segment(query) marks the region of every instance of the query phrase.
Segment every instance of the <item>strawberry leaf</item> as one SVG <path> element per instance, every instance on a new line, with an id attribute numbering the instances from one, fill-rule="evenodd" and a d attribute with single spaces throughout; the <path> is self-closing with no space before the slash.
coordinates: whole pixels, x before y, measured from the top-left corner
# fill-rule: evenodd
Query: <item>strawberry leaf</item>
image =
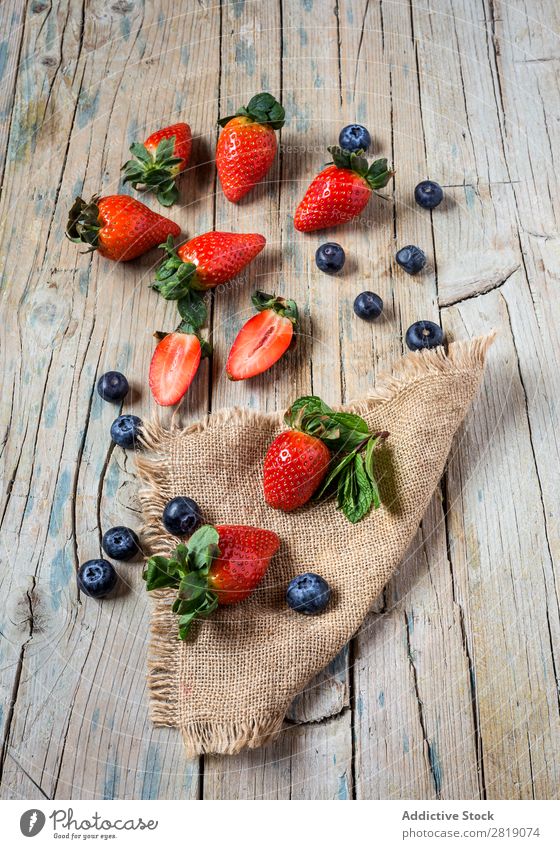
<path id="1" fill-rule="evenodd" d="M 218 532 L 215 527 L 208 525 L 204 525 L 197 530 L 190 538 L 187 546 L 189 559 L 189 564 L 191 568 L 197 570 L 207 568 L 215 557 L 219 556 L 219 550 L 218 546 L 219 536 Z"/>
<path id="2" fill-rule="evenodd" d="M 178 300 L 177 305 L 179 313 L 182 319 L 187 322 L 196 329 L 200 328 L 207 322 L 207 309 L 206 304 L 203 298 L 197 291 L 189 289 L 183 297 Z"/>
<path id="3" fill-rule="evenodd" d="M 154 556 L 149 558 L 146 564 L 146 568 L 143 574 L 143 578 L 146 582 L 146 587 L 148 591 L 165 588 L 178 587 L 181 574 L 181 567 L 178 561 L 161 556 Z"/>

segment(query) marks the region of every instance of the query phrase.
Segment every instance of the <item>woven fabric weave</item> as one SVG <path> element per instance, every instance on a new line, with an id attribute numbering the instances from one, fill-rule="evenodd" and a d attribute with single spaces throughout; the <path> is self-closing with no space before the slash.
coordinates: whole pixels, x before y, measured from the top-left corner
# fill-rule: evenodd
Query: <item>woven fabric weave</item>
<path id="1" fill-rule="evenodd" d="M 169 608 L 174 594 L 166 591 L 155 592 L 148 677 L 153 722 L 181 729 L 188 757 L 203 753 L 235 753 L 246 747 L 261 746 L 281 730 L 285 714 L 294 696 L 337 654 L 358 628 L 371 605 L 406 552 L 442 472 L 454 436 L 481 381 L 485 355 L 493 337 L 484 337 L 429 351 L 407 355 L 397 365 L 393 376 L 379 382 L 372 397 L 345 407 L 363 416 L 372 430 L 386 430 L 391 434 L 376 458 L 383 506 L 352 526 L 332 501 L 310 504 L 290 514 L 274 510 L 263 501 L 262 462 L 270 442 L 284 429 L 281 414 L 267 415 L 238 409 L 209 416 L 206 420 L 182 430 L 167 430 L 155 422 L 145 426 L 145 449 L 137 461 L 143 485 L 140 495 L 146 523 L 144 537 L 152 553 L 168 554 L 178 542 L 164 530 L 161 519 L 164 504 L 174 496 L 189 495 L 201 506 L 206 522 L 255 525 L 275 531 L 283 542 L 260 586 L 252 596 L 240 604 L 219 609 L 212 617 L 197 624 L 186 642 L 177 640 L 177 620 Z M 307 617 L 286 608 L 285 587 L 291 578 L 304 571 L 319 572 L 333 587 L 333 600 L 321 616 Z"/>

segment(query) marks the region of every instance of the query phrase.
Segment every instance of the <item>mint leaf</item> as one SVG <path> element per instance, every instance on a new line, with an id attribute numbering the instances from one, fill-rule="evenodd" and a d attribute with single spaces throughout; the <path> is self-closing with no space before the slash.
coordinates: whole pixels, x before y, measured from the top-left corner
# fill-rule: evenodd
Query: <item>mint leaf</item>
<path id="1" fill-rule="evenodd" d="M 182 320 L 187 322 L 195 329 L 200 329 L 205 323 L 207 319 L 207 308 L 203 298 L 196 290 L 188 289 L 182 297 L 178 299 L 177 304 L 178 310 Z"/>
<path id="2" fill-rule="evenodd" d="M 380 438 L 377 435 L 369 440 L 366 449 L 365 460 L 364 467 L 372 488 L 372 492 L 373 506 L 377 509 L 380 507 L 381 503 L 380 495 L 376 479 L 373 461 L 375 447 L 378 443 Z"/>
<path id="3" fill-rule="evenodd" d="M 208 525 L 203 525 L 189 538 L 188 547 L 189 564 L 192 569 L 197 570 L 208 568 L 215 557 L 219 555 L 218 540 L 219 542 L 219 535 L 215 527 Z"/>
<path id="4" fill-rule="evenodd" d="M 154 556 L 149 558 L 146 564 L 146 568 L 143 574 L 143 578 L 146 582 L 147 591 L 178 586 L 180 575 L 180 564 L 175 560 L 167 558 L 163 556 Z"/>
<path id="5" fill-rule="evenodd" d="M 355 454 L 346 454 L 342 460 L 338 462 L 333 466 L 321 488 L 315 497 L 317 499 L 322 499 L 330 488 L 332 484 L 352 461 Z"/>
<path id="6" fill-rule="evenodd" d="M 193 601 L 197 599 L 207 591 L 208 587 L 208 582 L 207 577 L 200 572 L 196 571 L 188 573 L 181 581 L 178 594 L 178 598 L 185 601 Z"/>

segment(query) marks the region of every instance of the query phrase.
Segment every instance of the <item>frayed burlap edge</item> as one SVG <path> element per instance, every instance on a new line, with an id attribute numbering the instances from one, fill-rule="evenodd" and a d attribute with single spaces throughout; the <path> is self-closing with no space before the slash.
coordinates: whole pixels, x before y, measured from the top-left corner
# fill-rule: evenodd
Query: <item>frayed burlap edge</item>
<path id="1" fill-rule="evenodd" d="M 169 640 L 169 633 L 173 630 L 174 618 L 165 602 L 166 592 L 155 592 L 148 660 L 148 685 L 150 693 L 150 718 L 156 725 L 180 728 L 187 757 L 214 752 L 235 754 L 246 748 L 260 747 L 278 736 L 283 727 L 285 712 L 259 715 L 232 724 L 215 721 L 197 721 L 181 725 L 178 712 L 179 663 L 180 655 L 178 643 Z M 161 517 L 167 498 L 160 486 L 161 469 L 171 461 L 167 449 L 171 441 L 234 421 L 247 426 L 282 422 L 283 412 L 265 413 L 236 408 L 206 415 L 202 420 L 184 427 L 165 427 L 157 419 L 143 424 L 141 444 L 153 456 L 137 455 L 137 468 L 144 485 L 139 493 L 145 520 L 142 535 L 145 546 L 150 552 L 169 552 L 174 542 L 161 534 Z M 345 406 L 360 414 L 367 412 L 375 404 L 391 402 L 404 391 L 409 391 L 419 382 L 434 375 L 459 374 L 475 366 L 483 366 L 488 349 L 495 339 L 496 331 L 471 340 L 451 343 L 446 351 L 442 346 L 429 351 L 410 352 L 399 360 L 391 373 L 380 376 L 372 393 L 365 398 Z"/>

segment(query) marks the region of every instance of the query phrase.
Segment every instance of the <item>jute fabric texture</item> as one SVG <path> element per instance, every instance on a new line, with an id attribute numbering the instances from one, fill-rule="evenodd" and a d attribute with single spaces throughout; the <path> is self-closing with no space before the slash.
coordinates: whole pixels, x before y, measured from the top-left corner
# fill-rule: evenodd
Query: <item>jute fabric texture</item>
<path id="1" fill-rule="evenodd" d="M 363 416 L 372 430 L 389 431 L 390 435 L 375 457 L 383 506 L 355 525 L 350 524 L 333 502 L 311 503 L 291 514 L 273 510 L 263 501 L 262 462 L 269 444 L 284 427 L 281 413 L 269 415 L 239 409 L 215 414 L 185 429 L 166 429 L 156 422 L 146 424 L 138 465 L 145 522 L 144 539 L 151 553 L 168 554 L 178 542 L 166 532 L 161 522 L 163 506 L 174 496 L 187 495 L 199 503 L 207 522 L 256 525 L 277 532 L 282 544 L 258 590 L 245 602 L 219 609 L 212 617 L 195 625 L 187 642 L 177 640 L 177 620 L 169 608 L 174 594 L 164 590 L 153 594 L 152 632 L 148 674 L 153 722 L 180 729 L 188 757 L 203 753 L 236 753 L 243 748 L 261 746 L 281 731 L 285 713 L 295 695 L 332 659 L 358 629 L 369 608 L 405 554 L 440 477 L 455 434 L 481 381 L 486 353 L 493 337 L 483 337 L 430 351 L 407 354 L 396 366 L 392 376 L 382 379 L 371 396 L 346 407 Z M 291 577 L 306 571 L 318 572 L 330 583 L 334 594 L 327 611 L 310 618 L 287 609 L 284 592 Z"/>

